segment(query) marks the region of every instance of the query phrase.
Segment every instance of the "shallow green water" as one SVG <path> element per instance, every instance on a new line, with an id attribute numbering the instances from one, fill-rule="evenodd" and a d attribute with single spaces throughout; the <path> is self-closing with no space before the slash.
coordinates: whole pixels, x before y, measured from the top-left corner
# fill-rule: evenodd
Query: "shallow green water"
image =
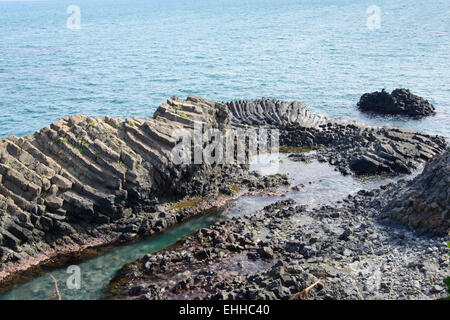
<path id="1" fill-rule="evenodd" d="M 299 204 L 303 204 L 312 207 L 330 203 L 342 198 L 361 189 L 371 189 L 398 179 L 399 178 L 380 178 L 360 179 L 350 176 L 343 176 L 328 164 L 315 161 L 304 163 L 290 161 L 287 154 L 277 154 L 273 156 L 263 155 L 253 160 L 250 167 L 264 175 L 276 173 L 287 173 L 292 186 L 302 185 L 299 191 L 293 191 L 288 187 L 278 189 L 287 193 L 283 196 L 244 196 L 229 204 L 228 208 L 222 210 L 218 213 L 195 218 L 168 231 L 163 234 L 135 243 L 128 244 L 101 255 L 78 264 L 81 272 L 81 289 L 68 289 L 66 282 L 71 274 L 67 274 L 67 267 L 52 270 L 26 283 L 17 286 L 10 291 L 0 296 L 0 299 L 47 299 L 55 293 L 54 283 L 50 275 L 51 273 L 58 281 L 60 290 L 63 299 L 101 299 L 105 288 L 124 264 L 131 262 L 146 254 L 159 251 L 175 243 L 183 237 L 228 217 L 248 215 L 262 209 L 269 204 L 282 199 L 292 198 Z"/>
<path id="2" fill-rule="evenodd" d="M 213 223 L 219 218 L 217 215 L 208 215 L 193 219 L 162 234 L 139 242 L 116 248 L 113 250 L 100 256 L 87 260 L 78 264 L 81 271 L 81 288 L 69 290 L 66 284 L 67 279 L 71 276 L 67 272 L 67 267 L 59 268 L 46 273 L 26 283 L 19 285 L 12 290 L 0 296 L 1 300 L 32 299 L 47 299 L 55 294 L 55 286 L 50 274 L 52 274 L 58 281 L 62 299 L 73 299 L 77 300 L 88 299 L 98 299 L 102 296 L 104 288 L 113 278 L 118 270 L 125 264 L 133 261 L 146 254 L 159 251 L 175 243 L 181 238 Z"/>

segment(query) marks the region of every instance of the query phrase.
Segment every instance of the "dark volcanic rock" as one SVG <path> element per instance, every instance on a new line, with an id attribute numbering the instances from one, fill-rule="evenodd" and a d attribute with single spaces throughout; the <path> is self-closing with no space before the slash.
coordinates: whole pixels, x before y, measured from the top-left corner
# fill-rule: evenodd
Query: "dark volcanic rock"
<path id="1" fill-rule="evenodd" d="M 407 230 L 397 223 L 389 223 L 381 212 L 403 193 L 407 199 L 409 181 L 404 181 L 368 191 L 361 190 L 336 204 L 312 209 L 296 205 L 292 199 L 273 203 L 253 215 L 236 217 L 204 229 L 184 239 L 175 247 L 136 261 L 124 267 L 117 279 L 110 284 L 111 292 L 119 293 L 115 298 L 128 298 L 138 294 L 140 299 L 287 299 L 291 298 L 332 299 L 436 299 L 444 295 L 435 284 L 440 283 L 448 272 L 448 259 L 442 258 L 447 249 L 443 246 L 444 238 L 430 238 Z M 388 173 L 409 173 L 423 163 L 443 153 L 448 146 L 444 138 L 398 128 L 373 128 L 354 122 L 343 122 L 310 115 L 300 103 L 263 99 L 254 101 L 238 101 L 227 103 L 232 115 L 233 126 L 256 125 L 274 127 L 280 129 L 280 145 L 297 147 L 324 147 L 317 150 L 317 156 L 335 166 L 343 173 L 367 174 Z M 428 169 L 411 184 L 422 185 L 423 197 L 427 197 L 426 189 L 436 183 L 430 192 L 434 201 L 439 198 L 439 209 L 431 213 L 431 225 L 436 226 L 435 217 L 448 218 L 448 168 L 431 164 L 435 169 Z M 295 161 L 309 160 L 309 155 L 289 157 Z M 422 175 L 436 177 L 427 181 Z M 429 170 L 443 173 L 426 174 Z M 311 287 L 307 293 L 302 291 Z"/>
<path id="2" fill-rule="evenodd" d="M 414 229 L 437 235 L 447 235 L 450 229 L 450 202 L 449 198 L 450 180 L 450 151 L 448 148 L 445 153 L 427 164 L 423 172 L 413 180 L 404 188 L 397 190 L 395 199 L 390 202 L 383 211 L 385 215 L 390 215 L 396 219 Z"/>
<path id="3" fill-rule="evenodd" d="M 350 166 L 351 170 L 357 174 L 376 174 L 380 165 L 380 163 L 373 159 L 369 158 L 365 156 L 362 156 L 355 158 L 350 162 Z"/>
<path id="4" fill-rule="evenodd" d="M 327 161 L 338 168 L 344 174 L 354 173 L 358 175 L 383 174 L 400 174 L 409 173 L 418 168 L 420 163 L 427 161 L 440 154 L 445 150 L 447 144 L 444 138 L 439 136 L 432 136 L 408 129 L 383 127 L 377 128 L 365 126 L 357 123 L 350 123 L 330 122 L 326 125 L 321 125 L 316 128 L 307 128 L 296 125 L 284 126 L 280 132 L 280 145 L 311 147 L 309 139 L 305 140 L 305 131 L 313 136 L 312 147 L 322 147 L 317 150 L 317 158 Z M 303 160 L 305 156 L 289 158 L 293 160 Z"/>
<path id="5" fill-rule="evenodd" d="M 334 165 L 344 174 L 409 173 L 423 163 L 442 153 L 446 147 L 446 139 L 410 130 L 395 128 L 372 128 L 359 123 L 330 119 L 309 113 L 305 106 L 297 102 L 286 102 L 266 99 L 225 103 L 219 103 L 191 95 L 185 100 L 173 97 L 159 107 L 151 119 L 117 119 L 109 117 L 95 118 L 80 116 L 67 117 L 52 124 L 25 138 L 11 137 L 0 141 L 0 281 L 17 270 L 40 262 L 45 258 L 85 249 L 89 246 L 96 246 L 134 239 L 159 232 L 197 213 L 182 205 L 177 210 L 171 207 L 174 201 L 185 198 L 202 198 L 223 194 L 230 195 L 243 188 L 253 191 L 274 187 L 288 182 L 286 176 L 263 177 L 249 170 L 248 164 L 236 165 L 174 165 L 172 150 L 178 141 L 170 134 L 178 129 L 191 130 L 195 123 L 203 123 L 219 130 L 233 130 L 251 125 L 280 129 L 280 146 L 307 147 L 317 150 L 318 159 Z M 228 261 L 230 274 L 243 267 L 248 273 L 273 266 L 283 249 L 300 259 L 321 259 L 322 245 L 331 247 L 332 243 L 320 243 L 319 239 L 325 235 L 323 229 L 319 235 L 304 234 L 294 237 L 289 245 L 280 240 L 270 243 L 260 243 L 252 235 L 253 229 L 262 225 L 272 232 L 285 231 L 283 223 L 305 208 L 292 208 L 293 200 L 266 207 L 264 217 L 247 226 L 247 221 L 234 220 L 225 228 L 220 228 L 208 236 L 207 246 L 213 243 L 213 247 L 191 256 L 199 266 L 197 277 L 204 280 L 204 264 L 224 254 L 237 257 Z M 256 297 L 284 298 L 308 284 L 313 278 L 306 272 L 301 286 L 286 288 L 285 283 L 293 283 L 285 278 L 282 284 L 264 277 L 256 281 L 269 282 L 274 290 L 267 292 L 258 287 L 215 292 L 218 296 L 240 298 Z M 354 232 L 339 238 L 347 228 L 328 230 L 334 241 L 346 243 L 351 247 L 341 247 L 333 255 L 352 257 Z M 325 217 L 333 217 L 333 223 L 341 222 L 348 216 L 329 209 Z M 184 289 L 190 286 L 184 275 L 174 287 Z M 148 260 L 149 272 L 157 272 L 158 268 Z M 248 266 L 249 257 L 256 260 L 251 270 Z M 358 194 L 354 199 L 378 197 Z M 147 291 L 139 287 L 132 294 L 139 294 Z M 169 259 L 159 261 L 164 269 Z M 381 197 L 376 201 L 387 201 L 388 197 Z M 219 274 L 218 284 L 226 274 Z M 219 263 L 216 268 L 220 272 L 223 266 Z M 296 157 L 300 160 L 310 158 Z"/>
<path id="6" fill-rule="evenodd" d="M 383 114 L 402 115 L 414 117 L 421 117 L 435 114 L 435 109 L 433 105 L 426 100 L 418 96 L 413 94 L 407 89 L 394 89 L 391 94 L 390 94 L 383 89 L 381 92 L 366 93 L 362 95 L 357 105 L 360 110 Z"/>
<path id="7" fill-rule="evenodd" d="M 416 234 L 394 226 L 378 223 L 380 199 L 390 200 L 395 196 L 394 189 L 404 188 L 404 184 L 390 184 L 384 188 L 349 196 L 352 201 L 342 207 L 328 206 L 306 211 L 303 206 L 293 207 L 293 215 L 289 218 L 278 219 L 279 214 L 291 208 L 291 201 L 279 201 L 264 208 L 264 213 L 230 219 L 204 229 L 180 241 L 178 246 L 145 257 L 125 266 L 110 286 L 110 292 L 116 294 L 115 299 L 126 299 L 139 294 L 139 299 L 354 299 L 435 299 L 443 296 L 445 292 L 436 287 L 448 273 L 448 262 L 443 237 L 432 238 Z M 238 251 L 234 250 L 233 243 L 240 243 L 240 234 L 248 234 L 248 245 Z M 295 221 L 306 216 L 310 222 L 298 226 Z M 260 240 L 255 234 L 266 232 L 265 240 Z M 217 244 L 215 239 L 224 235 L 224 243 Z M 209 252 L 198 259 L 199 252 Z M 267 230 L 269 224 L 278 227 Z M 307 294 L 302 291 L 309 287 Z M 136 291 L 136 287 L 145 289 Z"/>
<path id="8" fill-rule="evenodd" d="M 447 144 L 443 137 L 432 136 L 408 129 L 383 127 L 371 127 L 355 121 L 346 121 L 331 119 L 310 113 L 305 106 L 298 102 L 288 102 L 262 98 L 254 101 L 234 101 L 226 103 L 232 115 L 232 122 L 234 126 L 254 125 L 274 127 L 280 130 L 280 146 L 291 147 L 304 147 L 318 149 L 318 161 L 327 161 L 338 168 L 344 174 L 379 174 L 383 173 L 392 174 L 410 173 L 417 168 L 420 163 L 426 161 L 443 152 Z M 294 157 L 301 161 L 310 161 L 310 156 L 301 155 Z"/>
<path id="9" fill-rule="evenodd" d="M 0 142 L 0 281 L 18 267 L 26 268 L 28 262 L 40 255 L 41 259 L 72 250 L 81 250 L 87 246 L 101 245 L 134 239 L 138 236 L 149 235 L 163 230 L 195 213 L 182 208 L 173 214 L 158 215 L 159 211 L 168 209 L 158 207 L 185 198 L 199 198 L 221 194 L 232 195 L 238 188 L 261 189 L 273 187 L 286 182 L 286 177 L 279 175 L 269 178 L 250 173 L 246 164 L 220 164 L 178 165 L 174 164 L 172 150 L 178 141 L 171 135 L 176 129 L 193 130 L 194 123 L 202 123 L 211 128 L 222 130 L 231 129 L 231 118 L 226 105 L 191 95 L 185 100 L 173 97 L 159 107 L 152 118 L 146 119 L 136 118 L 123 120 L 109 117 L 89 117 L 76 115 L 62 119 L 25 138 L 12 136 Z"/>
<path id="10" fill-rule="evenodd" d="M 311 126 L 315 126 L 324 122 L 327 118 L 310 113 L 304 105 L 296 101 L 290 102 L 263 98 L 253 101 L 243 100 L 227 102 L 228 107 L 233 116 L 233 122 L 238 125 L 244 124 L 253 125 L 266 125 L 266 124 L 278 126 L 297 124 L 308 127 Z"/>

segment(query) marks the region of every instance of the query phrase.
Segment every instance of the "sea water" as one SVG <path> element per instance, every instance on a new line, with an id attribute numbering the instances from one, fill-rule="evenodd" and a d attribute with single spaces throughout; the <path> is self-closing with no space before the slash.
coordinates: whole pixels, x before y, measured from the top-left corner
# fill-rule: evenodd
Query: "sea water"
<path id="1" fill-rule="evenodd" d="M 93 0 L 0 1 L 0 138 L 30 134 L 66 115 L 79 114 L 94 116 L 135 117 L 150 117 L 159 105 L 173 95 L 184 98 L 191 93 L 215 100 L 254 99 L 263 97 L 301 101 L 312 111 L 327 116 L 361 120 L 373 125 L 398 125 L 450 137 L 450 69 L 449 62 L 450 2 L 446 0 L 424 1 L 348 0 Z M 355 106 L 362 94 L 385 88 L 389 91 L 404 86 L 437 106 L 437 116 L 419 120 L 367 116 L 358 112 Z"/>

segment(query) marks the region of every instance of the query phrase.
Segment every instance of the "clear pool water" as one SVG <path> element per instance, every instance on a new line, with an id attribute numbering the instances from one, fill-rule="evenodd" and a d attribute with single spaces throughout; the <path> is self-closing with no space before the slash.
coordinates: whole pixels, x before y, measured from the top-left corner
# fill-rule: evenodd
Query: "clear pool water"
<path id="1" fill-rule="evenodd" d="M 30 281 L 20 285 L 10 291 L 0 295 L 0 300 L 18 300 L 44 300 L 52 297 L 55 293 L 54 280 L 49 276 L 52 275 L 57 279 L 62 299 L 78 300 L 87 299 L 99 299 L 103 294 L 105 288 L 115 275 L 118 270 L 126 263 L 131 262 L 148 253 L 156 252 L 176 243 L 180 239 L 185 236 L 202 228 L 207 226 L 216 221 L 216 217 L 210 215 L 194 219 L 186 223 L 155 237 L 132 244 L 119 247 L 111 251 L 96 257 L 77 264 L 80 269 L 81 281 L 81 289 L 71 289 L 65 284 L 71 274 L 67 273 L 67 266 L 51 270 L 36 278 Z"/>

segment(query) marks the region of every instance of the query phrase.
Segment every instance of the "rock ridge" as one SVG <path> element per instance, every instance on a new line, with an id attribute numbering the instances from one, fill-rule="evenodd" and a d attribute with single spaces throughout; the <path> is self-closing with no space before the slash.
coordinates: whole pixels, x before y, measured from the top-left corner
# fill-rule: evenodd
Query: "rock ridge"
<path id="1" fill-rule="evenodd" d="M 284 176 L 262 177 L 249 171 L 248 165 L 174 165 L 170 153 L 177 142 L 171 135 L 177 129 L 192 129 L 197 122 L 222 130 L 254 126 L 280 129 L 280 146 L 320 147 L 316 155 L 320 161 L 327 161 L 345 174 L 409 173 L 425 162 L 443 153 L 447 145 L 444 138 L 398 128 L 373 128 L 357 122 L 349 122 L 312 115 L 300 102 L 285 102 L 266 99 L 219 103 L 190 94 L 185 101 L 173 96 L 157 109 L 152 118 L 119 119 L 110 117 L 89 117 L 78 115 L 64 118 L 24 138 L 12 136 L 0 142 L 0 282 L 28 265 L 36 265 L 57 255 L 61 247 L 68 252 L 77 251 L 90 245 L 96 246 L 135 239 L 139 236 L 159 232 L 195 214 L 189 210 L 173 211 L 169 204 L 186 197 L 213 197 L 233 194 L 240 188 L 258 189 L 271 188 L 287 183 Z"/>

